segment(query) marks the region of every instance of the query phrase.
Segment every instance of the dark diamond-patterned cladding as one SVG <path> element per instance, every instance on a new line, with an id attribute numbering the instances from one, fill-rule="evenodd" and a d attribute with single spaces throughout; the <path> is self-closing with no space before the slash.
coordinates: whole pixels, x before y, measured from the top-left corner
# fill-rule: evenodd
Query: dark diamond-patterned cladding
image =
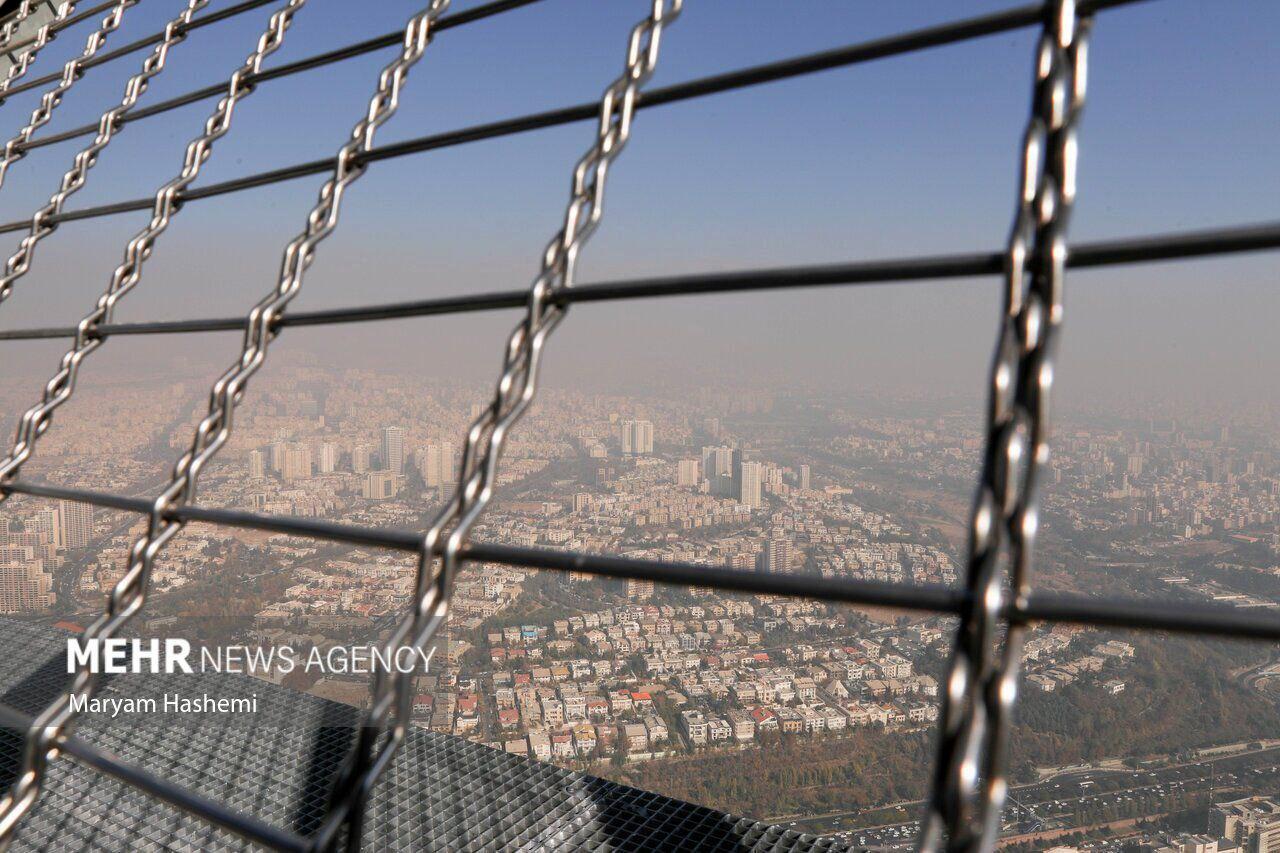
<path id="1" fill-rule="evenodd" d="M 414 729 L 370 801 L 363 848 L 372 851 L 614 850 L 619 851 L 691 850 L 797 853 L 849 850 L 843 843 L 784 829 L 512 755 L 449 735 Z M 258 696 L 258 712 L 251 723 L 211 714 L 191 723 L 149 724 L 137 717 L 86 714 L 78 729 L 79 736 L 183 787 L 300 834 L 313 832 L 325 809 L 327 787 L 349 747 L 359 710 L 243 676 L 209 673 L 114 676 L 102 695 L 139 698 L 177 692 L 185 695 Z M 66 760 L 51 764 L 51 784 L 15 839 L 13 851 L 201 851 L 254 849 L 248 843 L 98 772 Z M 65 633 L 0 618 L 0 703 L 29 716 L 67 686 Z M 18 732 L 0 729 L 0 783 L 11 784 L 22 742 Z"/>

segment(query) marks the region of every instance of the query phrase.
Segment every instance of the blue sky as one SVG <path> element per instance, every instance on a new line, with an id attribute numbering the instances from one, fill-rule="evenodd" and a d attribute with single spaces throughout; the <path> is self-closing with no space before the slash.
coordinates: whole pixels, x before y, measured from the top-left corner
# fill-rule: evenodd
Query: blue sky
<path id="1" fill-rule="evenodd" d="M 1018 142 L 1028 109 L 1032 29 L 641 112 L 631 144 L 612 176 L 605 224 L 583 257 L 581 280 L 999 248 L 1011 216 Z M 1086 240 L 1277 219 L 1280 174 L 1275 155 L 1280 106 L 1279 4 L 1266 0 L 1154 0 L 1100 14 L 1095 31 L 1074 239 Z M 553 380 L 628 383 L 670 370 L 762 382 L 831 382 L 979 394 L 997 311 L 998 282 L 990 281 L 709 297 L 575 308 L 547 365 Z M 591 139 L 584 123 L 377 164 L 350 196 L 339 233 L 324 246 L 297 307 L 318 307 L 509 288 L 527 284 L 563 211 L 571 166 Z M 1064 385 L 1083 401 L 1096 384 L 1120 396 L 1149 386 L 1179 393 L 1245 391 L 1279 366 L 1273 323 L 1280 312 L 1274 254 L 1072 274 L 1064 352 Z M 495 19 L 441 34 L 410 78 L 400 113 L 379 139 L 385 142 L 592 99 L 620 69 L 627 29 L 645 10 L 639 0 L 548 0 Z M 140 287 L 117 314 L 122 321 L 241 313 L 272 283 L 282 245 L 300 228 L 322 176 L 191 205 L 164 237 Z M 692 1 L 667 34 L 655 86 L 1005 8 L 1003 2 Z M 388 50 L 266 85 L 245 102 L 207 166 L 202 183 L 332 154 L 362 111 Z M 35 270 L 0 310 L 0 327 L 73 322 L 90 307 L 145 213 L 67 224 L 41 247 Z M 427 372 L 490 375 L 512 314 L 459 320 L 428 318 L 343 330 L 290 333 L 281 348 L 338 352 L 381 364 L 400 359 Z M 129 127 L 112 143 L 72 207 L 148 195 L 181 166 L 182 150 L 214 104 L 205 101 Z M 310 0 L 268 67 L 398 28 L 417 3 Z M 146 104 L 222 79 L 244 59 L 274 6 L 194 32 L 146 95 Z M 39 149 L 15 167 L 0 195 L 1 220 L 24 218 L 48 197 L 84 139 Z M 145 54 L 90 70 L 55 115 L 52 132 L 97 119 Z M 233 335 L 112 341 L 109 365 L 181 358 L 214 346 L 220 362 L 237 346 Z M 142 0 L 107 47 L 155 32 L 181 8 L 178 0 Z M 33 73 L 50 72 L 79 50 L 92 24 L 80 24 L 45 50 Z M 6 343 L 6 363 L 52 368 L 59 345 Z M 0 132 L 12 136 L 38 100 L 38 90 L 15 97 L 0 110 Z M 0 235 L 6 255 L 21 235 Z"/>

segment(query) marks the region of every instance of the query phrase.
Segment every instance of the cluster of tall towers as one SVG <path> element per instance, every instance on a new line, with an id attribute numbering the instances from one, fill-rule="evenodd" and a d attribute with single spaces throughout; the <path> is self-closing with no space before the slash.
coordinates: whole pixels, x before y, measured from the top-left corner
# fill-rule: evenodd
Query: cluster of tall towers
<path id="1" fill-rule="evenodd" d="M 620 423 L 619 436 L 622 454 L 630 456 L 653 454 L 654 444 L 654 431 L 652 422 L 647 420 L 625 420 Z"/>
<path id="2" fill-rule="evenodd" d="M 343 467 L 343 452 L 337 443 L 330 441 L 314 444 L 303 442 L 287 442 L 282 437 L 264 449 L 251 450 L 248 459 L 248 473 L 251 478 L 264 478 L 271 470 L 287 481 L 305 479 L 317 474 L 332 474 Z M 352 445 L 348 453 L 350 471 L 359 474 L 382 474 L 398 478 L 404 475 L 410 458 L 405 429 L 398 426 L 389 426 L 382 429 L 379 443 L 376 448 L 364 443 Z M 428 487 L 438 487 L 454 481 L 454 443 L 447 441 L 427 443 L 412 452 L 412 464 Z"/>
<path id="3" fill-rule="evenodd" d="M 758 508 L 763 506 L 764 469 L 762 463 L 750 460 L 745 450 L 723 446 L 703 447 L 701 463 L 702 478 L 708 483 L 708 489 L 712 494 L 732 498 L 749 507 Z M 684 470 L 686 476 L 693 472 L 691 467 Z M 682 472 L 678 468 L 677 472 L 678 482 Z"/>

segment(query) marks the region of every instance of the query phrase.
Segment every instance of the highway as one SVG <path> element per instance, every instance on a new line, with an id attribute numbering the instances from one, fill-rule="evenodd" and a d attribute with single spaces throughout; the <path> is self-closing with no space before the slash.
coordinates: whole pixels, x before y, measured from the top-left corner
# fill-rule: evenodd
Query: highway
<path id="1" fill-rule="evenodd" d="M 1255 790 L 1272 788 L 1280 779 L 1280 746 L 1220 755 L 1148 770 L 1093 768 L 1065 772 L 1041 781 L 1011 788 L 1011 803 L 1006 807 L 1005 830 L 1009 835 L 1046 829 L 1074 828 L 1083 816 L 1085 824 L 1101 821 L 1104 811 L 1111 811 L 1123 817 L 1163 813 L 1166 801 L 1195 793 L 1208 792 L 1221 799 L 1239 797 Z M 848 812 L 786 822 L 788 828 L 834 836 L 856 845 L 885 850 L 912 850 L 919 821 L 855 828 L 861 812 Z M 903 809 L 920 812 L 923 802 L 902 803 Z"/>

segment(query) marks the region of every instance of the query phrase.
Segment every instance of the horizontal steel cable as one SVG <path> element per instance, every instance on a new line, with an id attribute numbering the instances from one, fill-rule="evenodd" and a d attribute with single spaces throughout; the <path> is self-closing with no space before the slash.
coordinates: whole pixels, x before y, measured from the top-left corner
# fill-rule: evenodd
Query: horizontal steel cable
<path id="1" fill-rule="evenodd" d="M 118 29 L 127 10 L 137 4 L 140 0 L 119 0 L 102 20 L 99 28 L 90 35 L 81 54 L 68 60 L 65 64 L 60 78 L 53 88 L 43 93 L 27 124 L 13 137 L 6 142 L 0 155 L 0 187 L 2 187 L 9 168 L 25 155 L 22 147 L 38 129 L 48 124 L 64 96 L 83 75 L 84 64 L 95 56 L 105 44 L 109 36 Z"/>
<path id="2" fill-rule="evenodd" d="M 153 46 L 164 38 L 164 32 L 160 31 L 150 36 L 141 38 L 110 51 L 99 54 L 83 64 L 82 72 L 90 69 Z M 187 32 L 218 22 L 275 2 L 275 0 L 244 0 L 234 5 L 205 15 L 195 19 L 186 28 Z M 12 96 L 59 80 L 60 74 L 53 73 L 26 81 L 13 87 L 7 91 L 7 96 Z"/>
<path id="3" fill-rule="evenodd" d="M 605 189 L 610 168 L 626 147 L 631 133 L 636 96 L 656 70 L 664 29 L 680 16 L 683 0 L 648 0 L 649 13 L 630 29 L 623 72 L 607 85 L 597 107 L 598 119 L 591 144 L 573 167 L 570 196 L 559 229 L 543 249 L 539 270 L 530 287 L 525 314 L 505 340 L 502 370 L 489 403 L 470 421 L 463 440 L 457 485 L 421 537 L 412 600 L 383 644 L 384 654 L 397 656 L 402 649 L 425 649 L 448 618 L 454 585 L 470 532 L 489 504 L 497 485 L 498 469 L 506 440 L 535 398 L 542 353 L 549 338 L 566 315 L 567 308 L 548 302 L 549 295 L 573 287 L 578 257 L 603 218 Z M 350 757 L 334 783 L 329 815 L 320 834 L 334 838 L 344 812 L 348 823 L 347 849 L 358 850 L 365 800 L 407 735 L 417 676 L 410 673 L 377 671 L 373 676 L 366 713 Z"/>
<path id="4" fill-rule="evenodd" d="M 236 105 L 255 90 L 243 80 L 282 45 L 285 34 L 305 0 L 288 0 L 271 16 L 253 51 L 228 79 L 225 94 L 204 124 L 203 132 L 186 146 L 182 166 L 177 175 L 157 189 L 151 221 L 125 245 L 124 258 L 112 273 L 107 289 L 97 300 L 92 311 L 81 319 L 73 346 L 60 359 L 58 371 L 44 384 L 41 399 L 23 414 L 12 449 L 0 463 L 0 481 L 16 479 L 23 465 L 34 455 L 37 442 L 50 427 L 54 413 L 72 397 L 81 365 L 104 341 L 91 331 L 112 316 L 119 302 L 129 294 L 141 280 L 144 267 L 157 242 L 179 211 L 172 201 L 179 190 L 196 180 L 218 141 L 230 131 Z M 134 96 L 145 87 L 148 72 L 153 75 L 163 68 L 165 55 L 172 42 L 167 39 L 155 52 L 141 74 L 131 80 L 127 90 Z M 170 25 L 174 40 L 186 39 L 176 31 L 206 0 L 189 0 L 186 9 Z M 97 152 L 87 148 L 77 159 L 77 167 L 85 157 L 94 158 Z M 0 279 L 0 297 L 11 282 Z M 104 128 L 111 126 L 109 113 L 103 117 Z M 72 172 L 63 181 L 64 190 L 71 182 Z"/>
<path id="5" fill-rule="evenodd" d="M 1045 5 L 1037 4 L 1000 13 L 775 62 L 750 67 L 650 90 L 637 99 L 636 109 L 669 104 L 885 58 L 1037 24 L 1042 20 Z M 442 132 L 375 148 L 360 159 L 364 164 L 482 140 L 501 137 L 595 118 L 596 104 L 588 103 Z M 184 203 L 329 172 L 335 164 L 331 157 L 266 171 L 188 191 L 180 198 Z M 55 218 L 59 222 L 101 217 L 150 208 L 150 199 L 134 199 L 66 212 Z M 1117 7 L 1151 0 L 1099 0 L 1087 6 L 1097 9 Z M 24 229 L 26 222 L 0 223 L 0 233 Z"/>
<path id="6" fill-rule="evenodd" d="M 189 22 L 194 13 L 207 4 L 209 0 L 188 0 L 187 6 L 166 26 L 165 37 L 143 63 L 141 69 L 127 81 L 121 101 L 102 114 L 97 124 L 98 132 L 93 142 L 75 155 L 72 166 L 63 176 L 56 191 L 45 205 L 37 210 L 31 218 L 30 230 L 17 249 L 7 260 L 0 278 L 0 303 L 8 298 L 16 281 L 27 274 L 33 262 L 36 246 L 58 228 L 57 223 L 49 223 L 49 218 L 60 212 L 69 198 L 85 186 L 89 172 L 96 164 L 101 153 L 113 139 L 120 126 L 120 118 L 132 109 L 147 89 L 152 79 L 165 69 L 171 49 L 186 39 L 185 24 Z M 11 146 L 6 148 L 6 158 L 0 165 L 0 180 L 9 161 Z"/>
<path id="7" fill-rule="evenodd" d="M 916 587 L 750 574 L 697 565 L 463 543 L 459 540 L 449 556 L 454 560 L 482 561 L 706 586 L 965 615 L 973 611 L 978 593 L 935 586 Z M 546 298 L 546 306 L 558 312 L 571 303 L 658 296 L 989 275 L 1002 270 L 1001 254 L 991 253 L 773 270 L 758 270 L 596 284 Z M 1280 639 L 1280 620 L 1237 616 L 1234 609 L 1111 599 L 1103 601 L 1026 590 L 1013 601 L 1001 603 L 993 614 L 1014 626 L 1044 620 L 1099 626 L 1203 633 L 1260 639 Z M 151 514 L 153 523 L 198 521 L 315 536 L 345 542 L 420 551 L 421 535 L 299 519 L 266 517 L 226 510 L 210 510 L 16 482 L 0 485 L 0 492 L 80 500 Z M 1280 240 L 1280 225 L 1269 223 L 1232 229 L 1086 244 L 1055 254 L 1067 267 L 1089 267 L 1274 248 Z M 101 752 L 71 735 L 58 742 L 64 753 L 255 841 L 280 849 L 309 849 L 313 844 L 183 791 Z M 268 337 L 284 326 L 348 322 L 528 305 L 527 292 L 510 292 L 309 312 L 261 325 Z M 570 109 L 410 141 L 346 159 L 358 169 L 377 160 L 575 120 Z M 313 173 L 316 164 L 342 166 L 342 158 L 297 166 L 232 181 L 178 198 L 177 202 L 260 186 Z M 218 330 L 229 319 L 102 325 L 88 341 L 113 335 Z M 658 91 L 680 90 L 661 104 L 792 75 L 787 74 L 746 82 L 740 71 Z M 976 827 L 967 840 L 950 837 L 956 849 L 987 849 L 992 827 Z M 60 330 L 23 330 L 0 334 L 0 339 L 47 337 Z M 1105 0 L 1079 4 L 1082 14 L 1122 4 L 1132 0 Z M 99 216 L 129 210 L 134 201 L 96 209 Z M 154 115 L 178 105 L 172 101 L 151 108 Z M 89 218 L 89 211 L 72 211 L 65 219 Z M 1048 259 L 1029 254 L 1030 268 Z M 186 104 L 208 96 L 192 92 Z M 1040 21 L 1048 4 L 1035 7 Z M 42 139 L 24 147 L 51 143 Z"/>
<path id="8" fill-rule="evenodd" d="M 0 31 L 0 51 L 7 53 L 14 51 L 26 45 L 20 44 L 9 47 L 14 37 L 23 24 L 29 19 L 36 9 L 37 0 L 22 0 L 17 10 L 5 22 Z M 57 10 L 65 17 L 74 7 L 74 2 L 65 3 Z M 36 38 L 31 38 L 26 43 L 35 43 Z M 51 32 L 52 26 L 46 31 Z"/>
<path id="9" fill-rule="evenodd" d="M 472 543 L 464 548 L 463 559 L 473 562 L 489 562 L 513 566 L 588 573 L 617 579 L 636 578 L 672 584 L 706 586 L 731 590 L 944 613 L 957 613 L 969 595 L 962 589 L 933 584 L 906 585 L 804 575 L 768 575 L 693 563 L 593 554 L 545 548 Z M 1110 597 L 1106 599 L 1034 591 L 1023 605 L 1013 601 L 1005 605 L 1004 617 L 1014 621 L 1061 621 L 1105 627 L 1127 627 L 1280 641 L 1280 618 L 1243 615 L 1236 608 Z M 310 517 L 263 515 L 244 511 L 187 505 L 166 511 L 165 517 L 184 522 L 247 529 L 410 553 L 420 552 L 423 538 L 419 532 L 341 523 Z M 153 502 L 148 499 L 19 481 L 0 485 L 0 492 L 91 504 L 98 507 L 146 515 L 153 511 Z"/>
<path id="10" fill-rule="evenodd" d="M 1004 253 L 994 252 L 877 260 L 813 266 L 753 269 L 580 284 L 554 298 L 558 303 L 571 304 L 797 288 L 872 285 L 990 276 L 1001 273 Z M 1076 244 L 1069 250 L 1067 268 L 1083 269 L 1280 249 L 1280 222 L 1220 229 L 1125 238 Z M 350 323 L 519 308 L 527 302 L 527 290 L 511 290 L 398 302 L 364 304 L 328 309 L 291 312 L 278 320 L 277 328 Z M 104 324 L 92 330 L 98 336 L 192 333 L 241 330 L 243 318 L 223 317 L 181 320 Z M 0 341 L 44 339 L 76 336 L 77 326 L 0 330 Z"/>
<path id="11" fill-rule="evenodd" d="M 72 733 L 64 737 L 59 744 L 60 754 L 146 793 L 183 811 L 198 816 L 208 822 L 273 850 L 295 853 L 309 853 L 316 849 L 308 840 L 273 826 L 251 815 L 243 813 L 202 795 L 183 788 L 144 768 L 126 761 Z M 0 729 L 25 730 L 33 724 L 35 718 L 0 704 Z"/>
<path id="12" fill-rule="evenodd" d="M 0 84 L 0 104 L 20 89 L 17 83 L 26 73 L 38 57 L 41 50 L 54 37 L 53 23 L 63 20 L 75 10 L 76 0 L 65 0 L 56 8 L 54 20 L 46 23 L 39 28 L 36 35 L 31 39 L 25 52 L 13 60 Z M 15 34 L 22 23 L 29 18 L 33 11 L 31 0 L 25 0 L 17 16 L 6 24 L 3 37 L 6 42 Z M 13 50 L 4 52 L 12 54 Z"/>
<path id="13" fill-rule="evenodd" d="M 170 480 L 152 504 L 149 524 L 131 548 L 127 569 L 108 597 L 104 611 L 81 635 L 86 642 L 112 639 L 145 606 L 155 559 L 186 524 L 168 511 L 193 502 L 201 474 L 231 436 L 235 408 L 242 402 L 250 381 L 263 365 L 274 336 L 270 319 L 283 312 L 299 292 L 320 245 L 336 230 L 345 193 L 368 170 L 354 156 L 372 146 L 378 130 L 396 113 L 408 71 L 420 60 L 432 36 L 432 27 L 450 0 L 431 0 L 424 10 L 413 16 L 405 27 L 401 53 L 382 70 L 366 111 L 339 150 L 334 170 L 306 217 L 304 230 L 285 246 L 279 277 L 270 291 L 252 307 L 246 319 L 242 352 L 210 389 L 208 412 L 199 422 L 188 450 L 175 463 Z M 93 696 L 100 685 L 100 674 L 88 666 L 77 666 L 70 688 L 47 705 L 26 731 L 22 765 L 8 794 L 0 803 L 0 846 L 6 844 L 40 796 L 49 763 L 57 755 L 60 741 L 72 730 L 80 714 L 69 700 L 72 695 Z M 350 765 L 360 769 L 355 790 L 334 790 L 342 796 L 337 823 L 325 826 L 334 830 L 346 826 L 348 839 L 358 844 L 363 798 L 369 785 L 364 766 L 357 760 Z M 290 0 L 271 20 L 270 29 L 245 65 L 252 70 L 260 56 L 275 49 L 292 15 L 306 0 Z M 232 78 L 231 90 L 208 125 L 208 135 L 221 135 L 235 98 L 245 92 L 244 73 Z M 188 166 L 205 158 L 209 149 L 199 139 L 188 155 Z M 45 406 L 29 411 L 23 426 L 32 433 Z M 157 202 L 168 216 L 177 192 L 163 192 Z"/>
<path id="14" fill-rule="evenodd" d="M 211 152 L 212 142 L 228 132 L 235 102 L 252 89 L 244 85 L 241 78 L 259 66 L 262 60 L 279 48 L 292 18 L 307 0 L 289 0 L 272 16 L 254 51 L 231 77 L 228 91 L 205 126 L 204 134 L 189 144 L 182 173 L 158 192 L 152 224 L 128 244 L 124 263 L 116 269 L 107 293 L 98 301 L 97 309 L 82 321 L 82 329 L 109 313 L 115 301 L 137 282 L 143 259 L 173 213 L 173 189 L 194 177 Z M 159 518 L 160 508 L 174 502 L 186 502 L 194 495 L 196 479 L 205 459 L 212 455 L 231 429 L 227 415 L 214 443 L 204 448 L 198 442 L 175 466 L 172 483 L 154 503 L 150 525 L 130 551 L 128 567 L 108 597 L 103 613 L 82 632 L 85 642 L 110 639 L 143 607 L 154 559 L 164 544 L 181 529 L 181 523 Z M 73 729 L 81 713 L 69 699 L 75 695 L 93 696 L 100 687 L 100 673 L 87 666 L 76 666 L 71 683 L 64 693 L 47 705 L 25 734 L 21 766 L 8 792 L 0 802 L 0 849 L 7 845 L 23 819 L 39 800 L 51 760 L 57 755 L 60 740 Z M 59 372 L 46 384 L 43 400 L 24 414 L 10 455 L 0 465 L 0 478 L 12 477 L 34 450 L 35 441 L 49 427 L 54 410 L 71 396 L 79 363 L 99 345 L 80 337 L 62 361 Z M 298 277 L 310 258 L 309 247 L 300 262 Z M 246 348 L 254 341 L 246 332 Z M 241 368 L 249 371 L 248 362 L 241 361 Z"/>
<path id="15" fill-rule="evenodd" d="M 116 0 L 107 0 L 94 6 L 72 14 L 60 19 L 56 17 L 47 25 L 51 41 L 54 34 L 105 12 L 115 5 Z M 13 54 L 22 49 L 37 42 L 40 36 L 35 35 L 16 42 L 6 43 L 0 39 L 0 51 L 6 54 Z"/>
<path id="16" fill-rule="evenodd" d="M 318 54 L 257 73 L 248 81 L 254 85 L 312 70 L 393 46 L 400 41 L 401 33 L 394 32 Z M 544 1 L 542 0 L 495 0 L 474 8 L 442 17 L 435 29 L 436 33 L 485 19 L 493 16 Z M 134 123 L 217 95 L 218 84 L 212 84 L 172 98 L 138 111 L 128 119 Z M 26 150 L 58 143 L 92 132 L 91 126 L 85 125 L 55 134 L 47 135 L 26 144 Z"/>

